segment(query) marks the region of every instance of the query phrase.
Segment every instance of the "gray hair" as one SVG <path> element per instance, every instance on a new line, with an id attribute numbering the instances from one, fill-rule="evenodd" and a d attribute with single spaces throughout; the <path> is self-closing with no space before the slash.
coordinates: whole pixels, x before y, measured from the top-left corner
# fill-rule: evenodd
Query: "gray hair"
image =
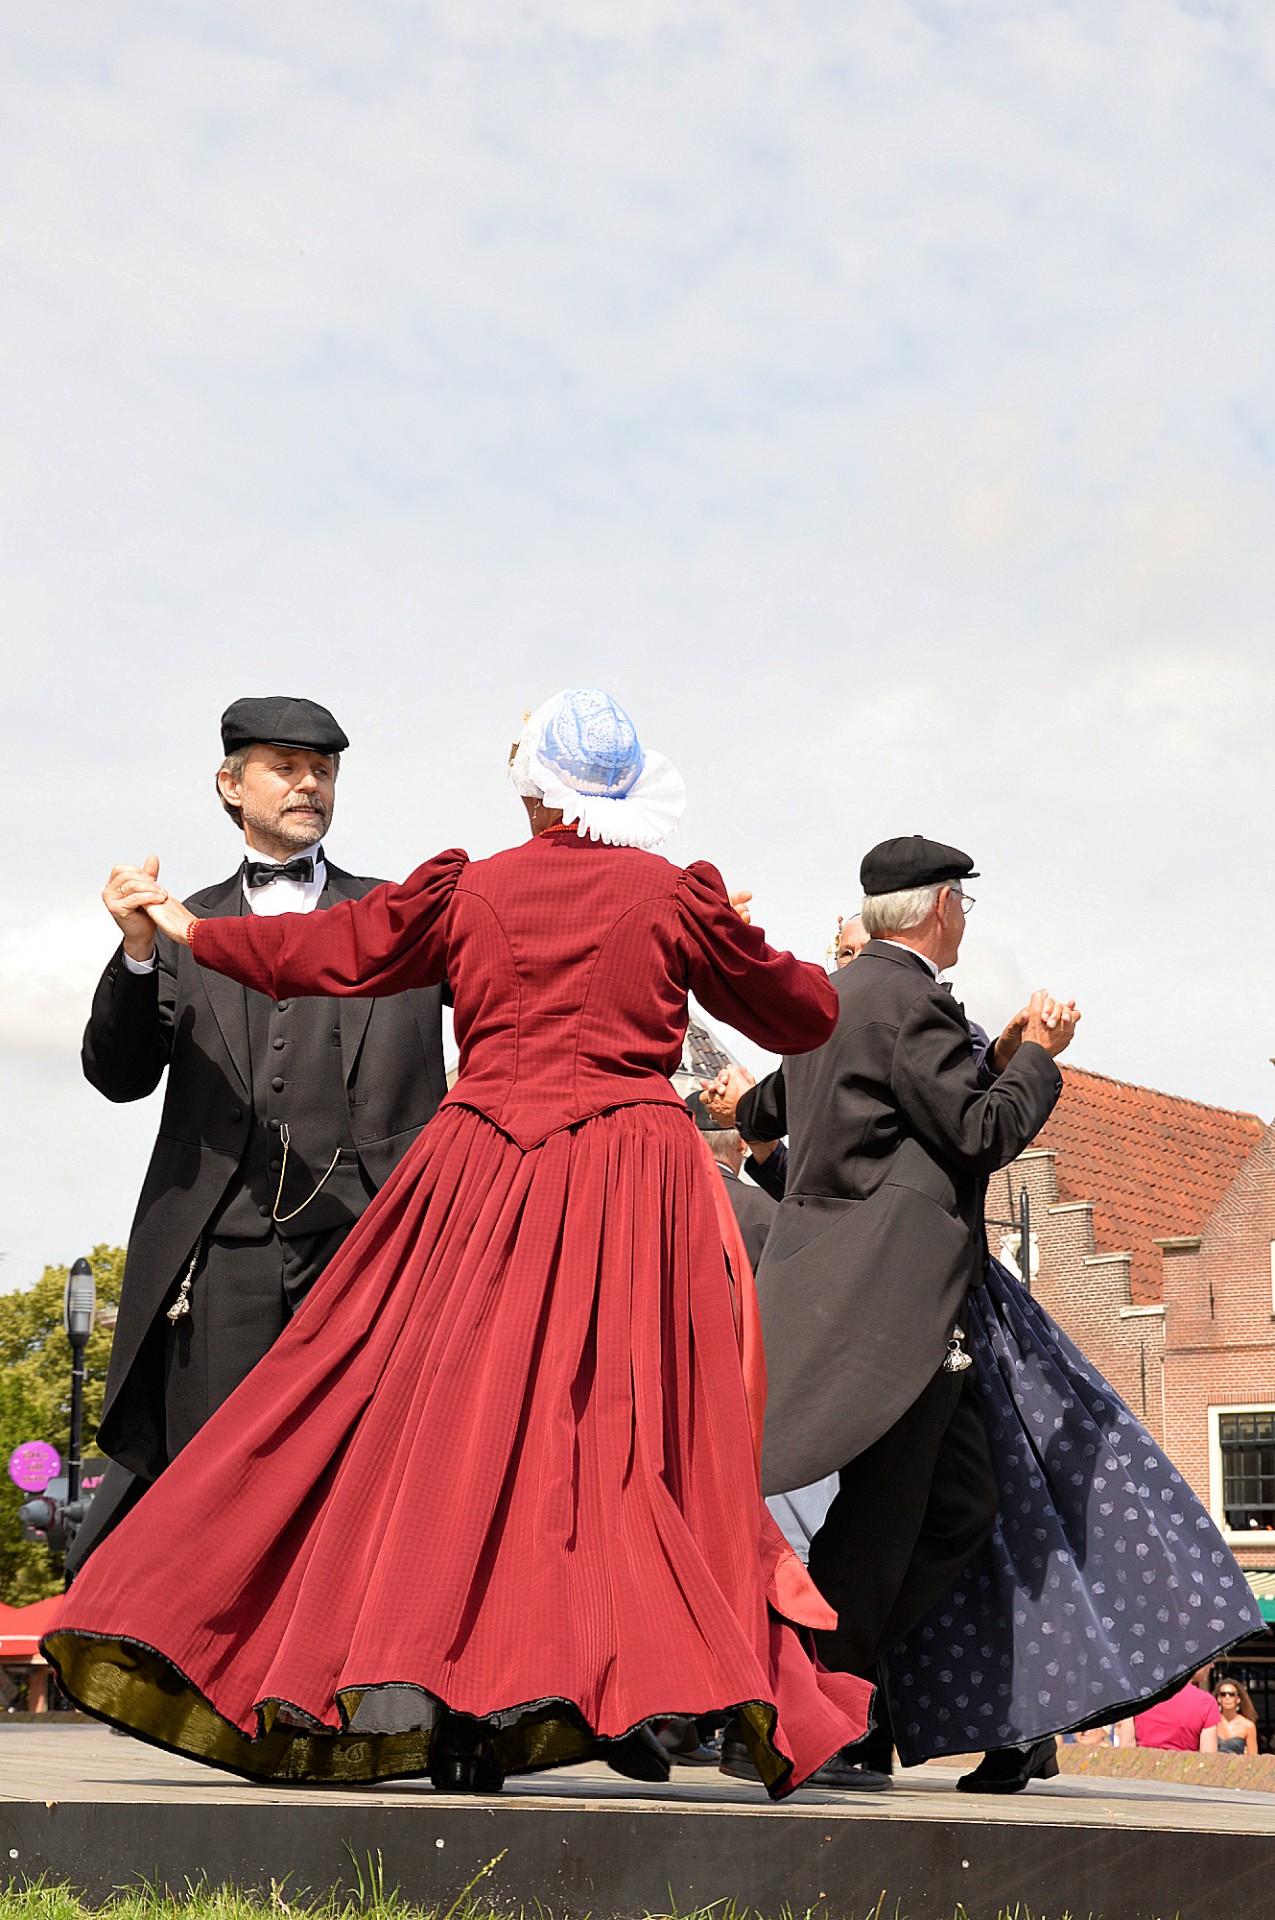
<path id="1" fill-rule="evenodd" d="M 223 771 L 228 772 L 237 783 L 242 783 L 251 744 L 236 749 L 224 757 L 217 774 Z M 220 790 L 219 776 L 217 782 L 218 797 L 223 808 L 230 817 L 238 830 L 243 831 L 243 818 L 241 809 L 227 800 Z M 332 760 L 334 780 L 339 773 L 341 754 L 336 752 L 327 756 Z"/>
<path id="2" fill-rule="evenodd" d="M 865 929 L 872 938 L 909 930 L 921 924 L 933 910 L 942 891 L 947 887 L 958 890 L 953 882 L 945 881 L 864 898 L 860 914 Z"/>
<path id="3" fill-rule="evenodd" d="M 733 1156 L 738 1153 L 747 1153 L 746 1145 L 737 1129 L 704 1130 L 703 1136 L 714 1158 Z"/>

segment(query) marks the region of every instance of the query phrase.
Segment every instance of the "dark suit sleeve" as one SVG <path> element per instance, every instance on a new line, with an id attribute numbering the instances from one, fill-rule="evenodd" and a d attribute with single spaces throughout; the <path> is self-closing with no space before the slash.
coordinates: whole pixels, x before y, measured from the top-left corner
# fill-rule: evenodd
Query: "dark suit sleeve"
<path id="1" fill-rule="evenodd" d="M 125 1103 L 146 1097 L 156 1088 L 171 1057 L 175 998 L 175 951 L 171 942 L 160 934 L 156 941 L 157 967 L 147 974 L 135 974 L 126 967 L 122 945 L 114 954 L 98 983 L 82 1045 L 82 1068 L 87 1081 L 112 1102 Z"/>
<path id="2" fill-rule="evenodd" d="M 759 1188 L 778 1203 L 785 1198 L 788 1151 L 786 1143 L 781 1140 L 776 1143 L 773 1152 L 762 1162 L 751 1156 L 745 1163 L 745 1170 Z"/>
<path id="3" fill-rule="evenodd" d="M 736 1114 L 736 1127 L 745 1141 L 778 1141 L 787 1133 L 786 1088 L 782 1065 L 745 1092 L 738 1104 Z"/>
<path id="4" fill-rule="evenodd" d="M 894 1049 L 891 1080 L 899 1106 L 920 1137 L 946 1160 L 983 1179 L 1009 1163 L 1031 1142 L 1051 1111 L 1062 1089 L 1061 1073 L 1044 1048 L 1026 1041 L 990 1088 L 982 1084 L 968 1026 L 958 1006 L 942 991 L 920 994 L 902 1019 Z"/>
<path id="5" fill-rule="evenodd" d="M 993 1061 L 993 1042 L 987 1031 L 976 1022 L 968 1021 L 980 1086 L 986 1088 L 994 1084 L 999 1072 Z"/>

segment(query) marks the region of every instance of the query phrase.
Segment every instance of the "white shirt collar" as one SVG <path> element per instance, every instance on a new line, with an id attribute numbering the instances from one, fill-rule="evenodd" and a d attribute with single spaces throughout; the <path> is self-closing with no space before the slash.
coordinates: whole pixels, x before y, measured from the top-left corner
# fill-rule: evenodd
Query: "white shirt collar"
<path id="1" fill-rule="evenodd" d="M 948 976 L 940 970 L 936 964 L 926 955 L 900 941 L 890 939 L 886 936 L 874 936 L 884 944 L 892 945 L 911 954 L 925 965 L 940 984 L 949 984 Z"/>

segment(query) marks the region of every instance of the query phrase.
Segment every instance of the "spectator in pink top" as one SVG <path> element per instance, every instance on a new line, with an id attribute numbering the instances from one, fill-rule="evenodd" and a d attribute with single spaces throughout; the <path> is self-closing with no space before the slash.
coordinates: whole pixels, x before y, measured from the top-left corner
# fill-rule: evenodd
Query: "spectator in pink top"
<path id="1" fill-rule="evenodd" d="M 1117 1729 L 1117 1744 L 1191 1752 L 1217 1752 L 1220 1711 L 1215 1699 L 1201 1688 L 1189 1682 L 1167 1700 L 1119 1723 Z"/>

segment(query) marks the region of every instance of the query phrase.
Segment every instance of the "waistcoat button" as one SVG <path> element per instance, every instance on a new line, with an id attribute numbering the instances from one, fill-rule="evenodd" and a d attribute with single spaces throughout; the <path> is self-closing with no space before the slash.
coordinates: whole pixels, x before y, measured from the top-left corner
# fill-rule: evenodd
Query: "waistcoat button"
<path id="1" fill-rule="evenodd" d="M 276 1002 L 276 1010 L 281 1013 L 289 1010 L 290 1003 L 287 999 Z"/>
<path id="2" fill-rule="evenodd" d="M 272 1045 L 275 1050 L 282 1050 L 285 1044 L 283 1037 L 277 1037 L 273 1040 Z"/>
<path id="3" fill-rule="evenodd" d="M 233 1122 L 239 1122 L 242 1118 L 242 1109 L 239 1107 L 235 1107 L 230 1110 L 229 1118 Z"/>
<path id="4" fill-rule="evenodd" d="M 271 1208 L 265 1204 L 261 1204 L 258 1208 L 259 1215 L 264 1218 L 269 1218 L 271 1213 Z"/>
<path id="5" fill-rule="evenodd" d="M 279 1092 L 284 1091 L 285 1083 L 283 1078 L 279 1076 L 275 1076 L 271 1082 L 272 1091 Z"/>

